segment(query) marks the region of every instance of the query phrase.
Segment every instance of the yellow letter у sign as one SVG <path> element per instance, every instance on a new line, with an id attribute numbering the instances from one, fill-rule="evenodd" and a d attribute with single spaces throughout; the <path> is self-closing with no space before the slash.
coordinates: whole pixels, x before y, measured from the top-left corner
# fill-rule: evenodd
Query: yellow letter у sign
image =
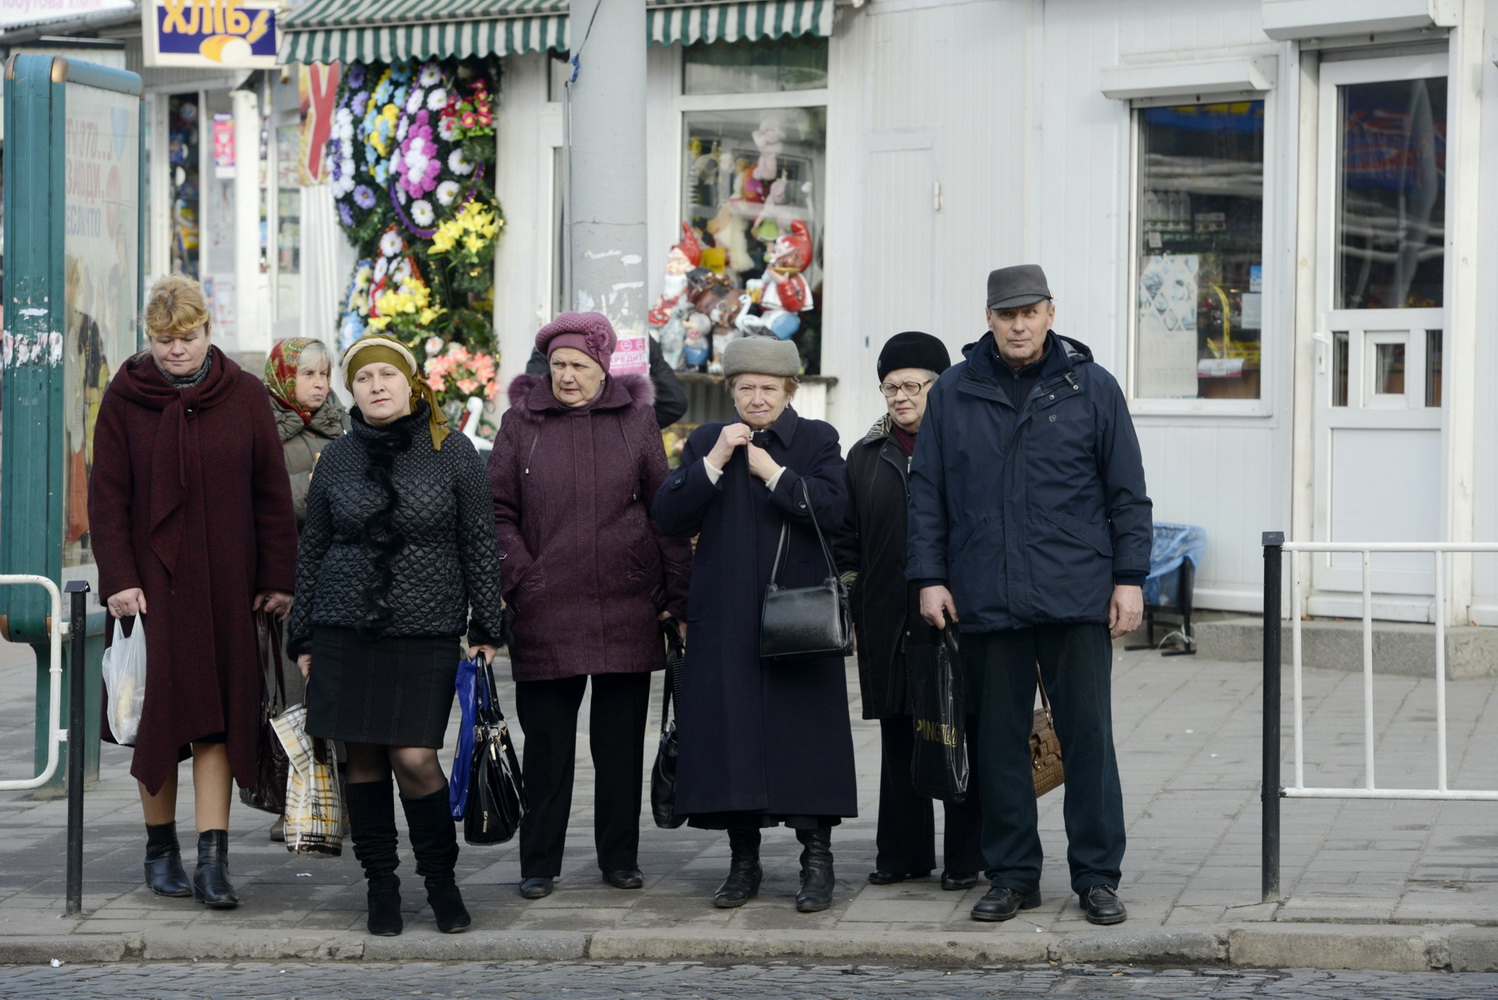
<path id="1" fill-rule="evenodd" d="M 275 0 L 142 0 L 144 65 L 201 68 L 268 68 L 276 65 L 277 33 L 277 5 Z"/>

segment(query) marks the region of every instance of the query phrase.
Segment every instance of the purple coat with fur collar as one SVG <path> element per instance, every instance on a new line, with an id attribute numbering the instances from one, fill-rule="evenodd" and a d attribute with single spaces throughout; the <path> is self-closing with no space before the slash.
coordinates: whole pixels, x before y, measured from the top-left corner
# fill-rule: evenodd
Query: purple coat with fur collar
<path id="1" fill-rule="evenodd" d="M 663 667 L 663 645 L 656 618 L 663 609 L 684 620 L 691 562 L 689 542 L 664 535 L 650 517 L 650 504 L 669 471 L 653 409 L 654 391 L 649 379 L 637 375 L 609 376 L 597 401 L 587 408 L 569 409 L 553 397 L 548 379 L 522 375 L 511 382 L 507 409 L 488 464 L 500 550 L 502 590 L 515 615 L 510 655 L 516 681 L 551 680 L 586 674 L 646 672 Z"/>

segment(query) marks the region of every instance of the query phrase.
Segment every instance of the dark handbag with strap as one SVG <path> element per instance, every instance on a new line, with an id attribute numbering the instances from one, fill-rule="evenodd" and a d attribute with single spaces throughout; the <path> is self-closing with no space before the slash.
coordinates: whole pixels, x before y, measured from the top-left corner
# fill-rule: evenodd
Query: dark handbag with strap
<path id="1" fill-rule="evenodd" d="M 282 623 L 272 615 L 261 612 L 255 614 L 258 655 L 262 672 L 262 720 L 256 777 L 250 785 L 239 787 L 239 798 L 244 805 L 280 816 L 285 812 L 289 762 L 286 752 L 270 721 L 288 707 L 283 670 L 287 669 L 284 652 Z"/>
<path id="2" fill-rule="evenodd" d="M 685 648 L 677 625 L 671 621 L 665 621 L 660 624 L 667 642 L 667 652 L 661 726 L 658 750 L 651 774 L 651 806 L 655 826 L 664 829 L 679 828 L 687 817 L 677 815 L 674 809 L 678 749 L 676 720 L 672 716 L 672 701 L 679 698 L 685 654 Z"/>
<path id="3" fill-rule="evenodd" d="M 1035 791 L 1038 798 L 1064 783 L 1064 771 L 1060 743 L 1055 730 L 1047 693 L 1037 664 L 1037 679 L 1042 705 L 1034 713 L 1030 744 Z"/>
<path id="4" fill-rule="evenodd" d="M 950 802 L 962 802 L 967 795 L 970 773 L 966 731 L 967 717 L 965 678 L 955 626 L 950 624 L 943 630 L 926 627 L 936 641 L 918 641 L 907 631 L 904 649 L 910 710 L 914 731 L 914 741 L 911 759 L 911 782 L 918 793 Z"/>
<path id="5" fill-rule="evenodd" d="M 464 818 L 464 836 L 467 843 L 473 845 L 502 844 L 513 838 L 528 807 L 520 767 L 503 714 L 498 704 L 492 668 L 486 657 L 480 654 L 474 659 L 477 669 L 477 699 L 475 707 L 474 746 Z"/>
<path id="6" fill-rule="evenodd" d="M 846 588 L 840 578 L 829 547 L 819 525 L 803 478 L 798 482 L 808 514 L 824 555 L 828 576 L 820 585 L 805 587 L 781 587 L 777 580 L 788 542 L 789 519 L 783 522 L 771 575 L 763 600 L 759 646 L 760 657 L 781 660 L 852 655 L 854 639 L 850 604 Z"/>

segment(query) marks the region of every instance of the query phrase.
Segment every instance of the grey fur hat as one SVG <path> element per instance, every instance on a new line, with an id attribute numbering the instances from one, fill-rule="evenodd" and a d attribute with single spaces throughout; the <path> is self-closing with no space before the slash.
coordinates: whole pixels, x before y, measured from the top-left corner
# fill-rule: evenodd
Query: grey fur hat
<path id="1" fill-rule="evenodd" d="M 799 352 L 794 342 L 765 336 L 747 336 L 731 341 L 723 352 L 723 368 L 725 377 L 746 373 L 774 376 L 799 377 L 801 366 Z"/>

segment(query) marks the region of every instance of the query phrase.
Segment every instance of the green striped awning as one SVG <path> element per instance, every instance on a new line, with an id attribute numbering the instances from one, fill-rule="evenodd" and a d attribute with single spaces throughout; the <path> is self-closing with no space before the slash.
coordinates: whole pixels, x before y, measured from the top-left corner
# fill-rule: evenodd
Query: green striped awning
<path id="1" fill-rule="evenodd" d="M 411 58 L 498 56 L 536 51 L 566 50 L 568 0 L 310 0 L 287 15 L 281 22 L 282 40 L 277 60 L 284 63 L 372 62 Z"/>
<path id="2" fill-rule="evenodd" d="M 650 44 L 748 41 L 810 34 L 831 37 L 834 23 L 834 0 L 751 0 L 747 2 L 704 2 L 700 0 L 647 0 L 647 35 Z"/>
<path id="3" fill-rule="evenodd" d="M 390 61 L 403 58 L 498 56 L 550 50 L 568 51 L 568 0 L 308 0 L 282 18 L 279 62 L 313 63 Z M 749 41 L 810 34 L 829 37 L 833 32 L 835 0 L 647 0 L 647 36 L 649 44 Z"/>

